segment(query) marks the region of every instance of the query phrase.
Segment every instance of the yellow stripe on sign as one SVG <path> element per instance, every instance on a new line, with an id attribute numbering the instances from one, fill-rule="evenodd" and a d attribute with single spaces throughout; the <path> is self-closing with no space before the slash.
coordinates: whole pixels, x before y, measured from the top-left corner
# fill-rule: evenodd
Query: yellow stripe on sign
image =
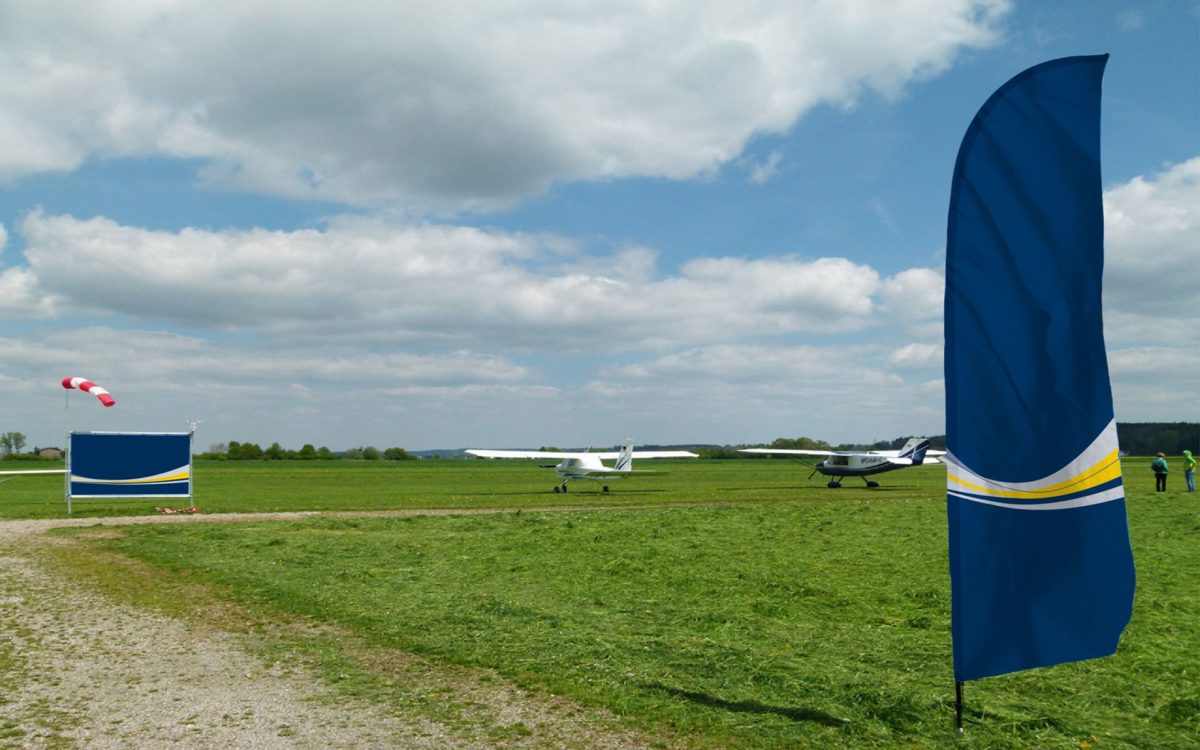
<path id="1" fill-rule="evenodd" d="M 984 495 L 1020 499 L 1044 499 L 1084 491 L 1121 477 L 1121 471 L 1118 452 L 1115 448 L 1111 453 L 1091 467 L 1064 481 L 1035 490 L 1021 490 L 1003 489 L 999 483 L 995 483 L 996 487 L 987 487 L 965 481 L 952 473 L 948 474 L 948 482 L 959 485 Z"/>
<path id="2" fill-rule="evenodd" d="M 76 483 L 88 483 L 118 485 L 134 485 L 176 482 L 187 480 L 190 476 L 190 468 L 184 467 L 173 471 L 147 477 L 128 479 L 98 479 L 74 475 L 69 480 Z"/>

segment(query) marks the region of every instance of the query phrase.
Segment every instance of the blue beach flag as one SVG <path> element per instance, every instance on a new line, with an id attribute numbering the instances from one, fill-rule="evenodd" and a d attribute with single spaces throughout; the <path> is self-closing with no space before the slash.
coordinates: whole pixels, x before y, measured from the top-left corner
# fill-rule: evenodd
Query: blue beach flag
<path id="1" fill-rule="evenodd" d="M 964 136 L 954 171 L 948 221 L 945 309 L 945 365 L 948 483 L 947 487 L 954 671 L 957 682 L 1112 654 L 1130 617 L 1135 581 L 1102 326 L 1103 221 L 1100 158 L 1100 85 L 1108 55 L 1059 58 L 1025 70 L 996 91 L 981 108 Z"/>

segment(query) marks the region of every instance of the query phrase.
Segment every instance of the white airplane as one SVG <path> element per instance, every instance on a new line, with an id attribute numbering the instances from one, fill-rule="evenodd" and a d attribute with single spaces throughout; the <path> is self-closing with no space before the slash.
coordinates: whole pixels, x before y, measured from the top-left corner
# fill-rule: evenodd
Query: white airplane
<path id="1" fill-rule="evenodd" d="M 792 449 L 760 448 L 739 449 L 746 453 L 816 456 L 825 456 L 825 460 L 812 464 L 813 472 L 832 477 L 826 486 L 839 489 L 842 477 L 855 476 L 862 477 L 868 488 L 878 488 L 878 482 L 867 479 L 867 476 L 916 465 L 921 465 L 928 456 L 935 464 L 946 451 L 929 450 L 929 440 L 912 438 L 899 450 L 854 452 Z"/>
<path id="2" fill-rule="evenodd" d="M 633 470 L 632 465 L 633 459 L 676 458 L 698 458 L 697 454 L 687 451 L 633 451 L 633 440 L 627 439 L 619 452 L 573 452 L 470 449 L 464 452 L 470 455 L 491 459 L 536 459 L 541 458 L 562 459 L 558 464 L 544 464 L 541 468 L 553 468 L 561 483 L 554 486 L 553 493 L 567 492 L 567 482 L 578 480 L 601 481 L 619 479 L 633 475 L 644 475 L 660 473 L 655 471 Z M 605 466 L 601 460 L 617 460 L 612 467 Z M 602 486 L 602 492 L 609 492 L 607 483 Z"/>

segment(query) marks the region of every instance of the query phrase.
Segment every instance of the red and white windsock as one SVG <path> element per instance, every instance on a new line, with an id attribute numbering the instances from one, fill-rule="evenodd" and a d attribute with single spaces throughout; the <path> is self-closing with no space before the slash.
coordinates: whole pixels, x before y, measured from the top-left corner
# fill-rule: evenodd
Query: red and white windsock
<path id="1" fill-rule="evenodd" d="M 112 407 L 115 403 L 115 399 L 111 396 L 107 390 L 84 378 L 80 377 L 65 377 L 61 382 L 63 389 L 78 389 L 90 393 L 98 398 L 104 407 Z"/>

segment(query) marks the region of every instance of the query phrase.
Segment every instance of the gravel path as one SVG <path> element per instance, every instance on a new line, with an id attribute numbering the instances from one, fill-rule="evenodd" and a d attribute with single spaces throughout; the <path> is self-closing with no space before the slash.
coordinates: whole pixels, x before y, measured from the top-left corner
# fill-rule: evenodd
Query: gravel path
<path id="1" fill-rule="evenodd" d="M 156 517 L 0 522 L 0 748 L 493 748 L 640 748 L 649 744 L 634 734 L 611 730 L 611 718 L 552 697 L 533 696 L 489 672 L 428 664 L 404 673 L 430 683 L 412 689 L 450 695 L 455 704 L 470 707 L 449 725 L 413 712 L 333 697 L 328 687 L 302 667 L 267 662 L 255 654 L 245 634 L 209 629 L 117 602 L 88 589 L 83 583 L 50 573 L 38 552 L 56 541 L 40 532 L 55 526 L 163 522 L 238 521 L 245 516 L 216 517 Z M 393 658 L 412 663 L 417 657 L 394 653 Z"/>

